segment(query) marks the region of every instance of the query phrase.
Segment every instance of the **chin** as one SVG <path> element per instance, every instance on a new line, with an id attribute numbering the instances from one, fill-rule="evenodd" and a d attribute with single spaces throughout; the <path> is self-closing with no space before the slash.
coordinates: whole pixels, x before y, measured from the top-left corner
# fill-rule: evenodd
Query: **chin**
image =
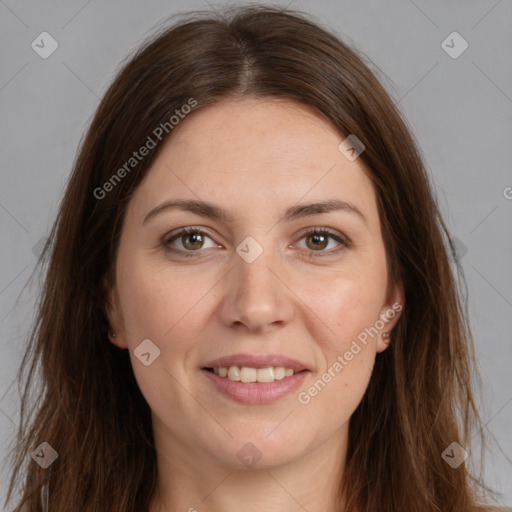
<path id="1" fill-rule="evenodd" d="M 229 440 L 228 444 L 222 446 L 216 445 L 213 449 L 213 456 L 227 466 L 233 469 L 270 469 L 285 465 L 300 457 L 306 447 L 302 447 L 298 441 L 289 437 L 284 441 L 281 437 L 271 439 L 265 437 L 266 430 L 258 435 L 244 435 L 240 434 Z"/>

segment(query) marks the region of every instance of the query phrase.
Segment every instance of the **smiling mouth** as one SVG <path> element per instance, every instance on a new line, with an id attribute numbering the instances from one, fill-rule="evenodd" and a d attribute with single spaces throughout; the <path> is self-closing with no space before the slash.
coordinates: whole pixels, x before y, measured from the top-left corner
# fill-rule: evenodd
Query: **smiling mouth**
<path id="1" fill-rule="evenodd" d="M 256 368 L 250 367 L 228 366 L 230 367 L 216 367 L 212 368 L 206 367 L 205 370 L 232 381 L 246 383 L 252 383 L 256 382 L 263 383 L 273 382 L 277 380 L 281 380 L 299 373 L 305 372 L 309 370 L 296 371 L 290 368 L 286 368 L 281 366 L 277 367 Z"/>

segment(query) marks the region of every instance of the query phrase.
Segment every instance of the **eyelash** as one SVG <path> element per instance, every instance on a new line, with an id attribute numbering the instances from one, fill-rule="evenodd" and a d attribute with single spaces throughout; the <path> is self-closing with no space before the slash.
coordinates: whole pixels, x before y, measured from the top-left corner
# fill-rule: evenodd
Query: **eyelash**
<path id="1" fill-rule="evenodd" d="M 348 239 L 337 234 L 325 228 L 309 228 L 302 236 L 300 240 L 312 235 L 319 235 L 326 236 L 335 240 L 342 245 L 337 249 L 326 252 L 327 251 L 309 251 L 314 258 L 318 258 L 327 257 L 337 253 L 344 249 L 350 248 L 353 244 Z M 165 237 L 162 241 L 163 246 L 167 252 L 181 256 L 188 257 L 195 257 L 197 253 L 199 253 L 203 250 L 189 251 L 184 251 L 180 249 L 173 248 L 169 246 L 170 243 L 179 238 L 189 234 L 198 234 L 212 238 L 212 237 L 208 232 L 192 226 L 183 228 L 169 237 Z"/>

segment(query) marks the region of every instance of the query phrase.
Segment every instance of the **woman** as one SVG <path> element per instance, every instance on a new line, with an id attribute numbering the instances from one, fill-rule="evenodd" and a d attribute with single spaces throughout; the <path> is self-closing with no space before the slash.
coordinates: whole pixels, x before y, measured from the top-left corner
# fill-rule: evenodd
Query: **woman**
<path id="1" fill-rule="evenodd" d="M 466 467 L 471 427 L 479 422 L 470 385 L 473 357 L 465 306 L 459 298 L 448 252 L 453 249 L 414 141 L 392 101 L 358 54 L 304 15 L 284 9 L 251 6 L 208 17 L 196 15 L 165 30 L 142 47 L 122 69 L 101 102 L 83 142 L 46 251 L 49 261 L 39 314 L 24 364 L 31 374 L 40 367 L 44 388 L 36 410 L 28 417 L 31 380 L 27 379 L 11 492 L 19 483 L 22 495 L 15 510 L 146 511 L 291 510 L 443 512 L 477 510 L 485 489 Z"/>

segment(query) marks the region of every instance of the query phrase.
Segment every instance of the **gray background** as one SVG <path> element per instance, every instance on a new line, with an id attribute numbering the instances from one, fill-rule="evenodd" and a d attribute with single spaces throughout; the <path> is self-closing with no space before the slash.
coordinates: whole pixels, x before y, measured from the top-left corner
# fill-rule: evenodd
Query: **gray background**
<path id="1" fill-rule="evenodd" d="M 511 383 L 512 337 L 512 187 L 512 168 L 512 5 L 510 0 L 448 1 L 435 0 L 351 1 L 319 0 L 309 3 L 296 0 L 276 3 L 309 12 L 362 51 L 374 62 L 376 71 L 404 113 L 420 145 L 438 193 L 440 206 L 455 240 L 469 286 L 469 304 L 482 380 L 480 408 L 487 427 L 496 439 L 485 465 L 486 481 L 503 494 L 503 502 L 512 506 L 512 388 Z M 1 186 L 0 191 L 1 254 L 0 281 L 1 346 L 0 371 L 0 456 L 5 454 L 18 419 L 18 391 L 13 381 L 23 353 L 25 336 L 34 311 L 37 288 L 25 286 L 37 260 L 36 256 L 54 218 L 82 134 L 122 59 L 149 34 L 154 27 L 172 14 L 193 9 L 209 9 L 226 3 L 152 0 L 143 2 L 112 0 L 44 1 L 0 0 L 0 113 Z M 30 46 L 42 31 L 49 32 L 58 43 L 58 48 L 48 59 L 42 59 Z M 455 30 L 469 43 L 468 49 L 457 58 L 450 57 L 440 44 Z M 5 494 L 7 474 L 3 463 L 0 478 L 0 499 Z M 460 42 L 448 42 L 457 51 Z"/>

